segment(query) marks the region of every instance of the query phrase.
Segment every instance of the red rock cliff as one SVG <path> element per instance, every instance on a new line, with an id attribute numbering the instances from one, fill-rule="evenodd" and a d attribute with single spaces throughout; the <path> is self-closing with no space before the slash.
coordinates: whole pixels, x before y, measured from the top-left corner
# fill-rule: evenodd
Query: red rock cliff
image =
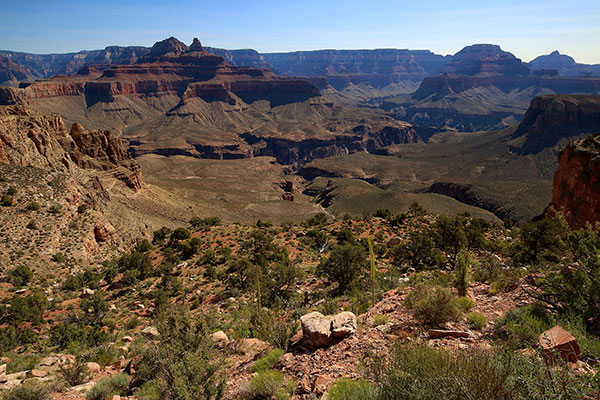
<path id="1" fill-rule="evenodd" d="M 554 176 L 552 201 L 550 205 L 554 210 L 563 212 L 570 226 L 575 229 L 581 228 L 588 222 L 593 224 L 600 220 L 600 134 L 596 134 L 588 138 L 577 141 L 567 146 L 560 154 L 558 167 Z"/>

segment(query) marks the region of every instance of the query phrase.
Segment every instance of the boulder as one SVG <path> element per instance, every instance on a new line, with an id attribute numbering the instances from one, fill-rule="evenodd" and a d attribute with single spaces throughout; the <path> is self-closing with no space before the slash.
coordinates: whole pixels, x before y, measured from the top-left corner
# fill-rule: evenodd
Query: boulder
<path id="1" fill-rule="evenodd" d="M 80 295 L 81 298 L 88 298 L 95 294 L 94 290 L 87 288 L 83 288 Z"/>
<path id="2" fill-rule="evenodd" d="M 160 336 L 160 334 L 157 328 L 153 326 L 148 326 L 141 331 L 142 334 L 148 337 L 155 338 L 159 336 Z"/>
<path id="3" fill-rule="evenodd" d="M 44 370 L 36 369 L 34 369 L 30 371 L 30 376 L 36 378 L 42 378 L 46 376 L 47 376 L 48 372 Z"/>
<path id="4" fill-rule="evenodd" d="M 539 343 L 543 350 L 544 356 L 548 362 L 555 359 L 559 356 L 564 360 L 575 364 L 579 359 L 581 352 L 578 343 L 574 337 L 562 327 L 558 325 L 542 333 L 539 337 Z"/>
<path id="5" fill-rule="evenodd" d="M 309 346 L 315 348 L 330 345 L 332 334 L 331 323 L 331 319 L 318 312 L 312 312 L 301 317 L 300 320 L 303 334 L 303 338 Z"/>
<path id="6" fill-rule="evenodd" d="M 300 320 L 302 328 L 302 336 L 303 340 L 309 347 L 314 348 L 328 346 L 334 343 L 338 339 L 346 337 L 355 332 L 357 328 L 357 318 L 352 312 L 344 312 L 331 316 L 325 316 L 318 312 L 312 312 L 301 317 Z"/>
<path id="7" fill-rule="evenodd" d="M 216 343 L 225 342 L 229 340 L 226 334 L 222 331 L 218 331 L 211 334 L 212 340 Z"/>
<path id="8" fill-rule="evenodd" d="M 337 314 L 331 318 L 332 324 L 332 332 L 334 337 L 339 338 L 343 338 L 348 336 L 355 332 L 357 328 L 357 318 L 354 313 L 346 311 Z"/>
<path id="9" fill-rule="evenodd" d="M 125 343 L 130 343 L 134 341 L 132 340 L 134 340 L 132 336 L 123 336 L 121 339 L 122 342 Z"/>
<path id="10" fill-rule="evenodd" d="M 98 363 L 92 362 L 88 362 L 87 361 L 86 366 L 89 372 L 93 373 L 97 373 L 98 372 L 102 369 Z"/>

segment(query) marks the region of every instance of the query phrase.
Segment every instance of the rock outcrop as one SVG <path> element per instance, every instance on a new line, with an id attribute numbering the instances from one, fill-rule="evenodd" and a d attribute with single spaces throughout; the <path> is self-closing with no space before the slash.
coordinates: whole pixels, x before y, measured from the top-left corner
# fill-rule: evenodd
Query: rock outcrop
<path id="1" fill-rule="evenodd" d="M 600 221 L 600 134 L 595 134 L 585 139 L 581 139 L 567 146 L 560 154 L 558 167 L 554 176 L 552 197 L 552 201 L 545 213 L 551 213 L 558 211 L 563 213 L 571 228 L 578 229 L 589 223 L 593 224 Z"/>
<path id="2" fill-rule="evenodd" d="M 554 146 L 562 139 L 570 139 L 586 133 L 592 133 L 600 130 L 600 96 L 552 95 L 546 95 L 532 99 L 529 109 L 513 135 L 513 138 L 525 137 L 524 142 L 518 147 L 513 148 L 518 152 L 527 154 L 536 153 L 545 148 Z"/>
<path id="3" fill-rule="evenodd" d="M 130 189 L 137 190 L 141 188 L 141 168 L 126 151 L 121 141 L 109 131 L 87 131 L 78 124 L 73 124 L 71 131 L 67 130 L 61 117 L 57 115 L 39 113 L 20 106 L 0 107 L 0 163 L 24 167 L 31 166 L 48 169 L 69 171 L 76 167 L 87 169 L 101 170 L 110 172 L 114 177 L 124 182 Z"/>

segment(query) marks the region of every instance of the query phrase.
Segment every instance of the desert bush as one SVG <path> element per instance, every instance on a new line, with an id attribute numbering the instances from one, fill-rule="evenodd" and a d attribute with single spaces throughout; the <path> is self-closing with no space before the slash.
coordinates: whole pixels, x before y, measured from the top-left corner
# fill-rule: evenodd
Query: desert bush
<path id="1" fill-rule="evenodd" d="M 480 330 L 481 329 L 486 325 L 487 321 L 487 319 L 484 314 L 483 314 L 479 312 L 471 312 L 469 313 L 468 313 L 466 318 L 469 325 L 472 329 Z"/>
<path id="2" fill-rule="evenodd" d="M 121 394 L 128 386 L 130 378 L 129 375 L 123 373 L 103 378 L 94 385 L 86 394 L 86 400 L 106 400 L 110 399 L 111 395 L 117 394 Z"/>
<path id="3" fill-rule="evenodd" d="M 89 325 L 101 325 L 106 314 L 109 308 L 108 304 L 104 298 L 104 293 L 101 291 L 96 291 L 93 295 L 88 298 L 81 300 L 80 304 L 80 308 L 83 313 L 85 322 Z"/>
<path id="4" fill-rule="evenodd" d="M 347 378 L 342 378 L 335 383 L 329 390 L 329 400 L 353 400 L 357 399 L 364 400 L 377 400 L 379 397 L 379 392 L 376 386 L 364 379 L 354 380 Z"/>
<path id="5" fill-rule="evenodd" d="M 328 219 L 327 215 L 324 213 L 317 213 L 317 214 L 310 218 L 302 222 L 301 221 L 301 226 L 306 227 L 310 227 L 323 225 L 327 223 Z"/>
<path id="6" fill-rule="evenodd" d="M 167 237 L 171 234 L 172 230 L 170 228 L 166 227 L 162 227 L 156 231 L 153 232 L 153 238 L 152 243 L 156 245 L 163 245 Z"/>
<path id="7" fill-rule="evenodd" d="M 134 249 L 138 252 L 145 253 L 152 250 L 153 248 L 152 244 L 146 239 L 143 240 L 137 243 Z"/>
<path id="8" fill-rule="evenodd" d="M 28 204 L 26 207 L 27 210 L 32 211 L 36 211 L 41 209 L 41 207 L 40 203 L 36 201 L 33 201 L 29 203 Z"/>
<path id="9" fill-rule="evenodd" d="M 59 365 L 59 373 L 66 382 L 71 386 L 76 386 L 81 384 L 85 382 L 88 376 L 88 369 L 86 363 L 82 357 L 76 357 L 75 361 L 63 363 Z"/>
<path id="10" fill-rule="evenodd" d="M 366 263 L 366 255 L 364 249 L 358 245 L 346 244 L 346 245 L 334 247 L 328 258 L 322 261 L 317 268 L 318 272 L 326 276 L 330 281 L 338 283 L 338 290 L 342 292 L 348 290 L 353 282 L 365 271 Z"/>
<path id="11" fill-rule="evenodd" d="M 266 355 L 256 360 L 254 364 L 251 369 L 252 372 L 260 372 L 272 369 L 275 364 L 280 357 L 285 353 L 281 348 L 277 348 L 272 350 Z"/>
<path id="12" fill-rule="evenodd" d="M 19 265 L 9 271 L 8 276 L 8 281 L 14 286 L 24 286 L 30 283 L 33 276 L 33 274 L 29 266 L 23 265 Z"/>
<path id="13" fill-rule="evenodd" d="M 4 400 L 49 400 L 52 389 L 50 385 L 40 383 L 33 381 L 29 381 L 17 386 L 12 389 L 1 398 Z"/>
<path id="14" fill-rule="evenodd" d="M 375 217 L 386 219 L 390 218 L 391 217 L 391 213 L 389 209 L 379 209 L 372 215 Z"/>
<path id="15" fill-rule="evenodd" d="M 111 339 L 111 335 L 101 329 L 99 325 L 93 326 L 89 326 L 80 321 L 74 321 L 72 322 L 61 322 L 52 327 L 50 331 L 50 337 L 49 341 L 52 346 L 56 346 L 58 350 L 73 349 L 81 350 L 83 348 L 97 347 L 107 342 Z"/>
<path id="16" fill-rule="evenodd" d="M 471 298 L 465 296 L 461 296 L 457 298 L 456 297 L 455 302 L 460 311 L 464 313 L 468 312 L 472 308 L 474 307 L 475 303 Z"/>
<path id="17" fill-rule="evenodd" d="M 151 382 L 148 382 L 139 387 L 139 388 L 136 392 L 136 397 L 142 400 L 160 400 L 160 391 L 157 385 Z"/>
<path id="18" fill-rule="evenodd" d="M 62 210 L 62 206 L 59 204 L 53 204 L 48 208 L 48 212 L 51 214 L 60 214 L 61 210 Z"/>
<path id="19" fill-rule="evenodd" d="M 519 240 L 516 244 L 513 250 L 513 258 L 517 263 L 524 264 L 535 264 L 544 261 L 557 261 L 565 249 L 564 235 L 568 230 L 567 223 L 559 213 L 555 218 L 546 217 L 537 221 L 525 223 L 522 227 L 519 233 Z"/>
<path id="20" fill-rule="evenodd" d="M 6 368 L 6 373 L 9 374 L 33 369 L 37 367 L 39 363 L 39 357 L 35 355 L 25 355 L 21 356 L 15 356 L 11 361 L 7 363 Z"/>
<path id="21" fill-rule="evenodd" d="M 380 314 L 378 314 L 373 317 L 373 326 L 377 326 L 384 325 L 388 322 L 388 318 L 386 315 Z"/>
<path id="22" fill-rule="evenodd" d="M 374 356 L 368 363 L 367 375 L 376 382 L 380 391 L 379 399 L 387 400 L 398 399 L 479 399 L 500 400 L 513 399 L 517 400 L 536 399 L 572 399 L 591 398 L 599 390 L 598 381 L 594 376 L 578 376 L 571 373 L 568 368 L 546 366 L 540 357 L 528 357 L 504 350 L 488 351 L 474 349 L 454 352 L 440 349 L 433 349 L 423 345 L 402 346 L 398 345 L 392 351 L 391 356 L 386 359 Z"/>
<path id="23" fill-rule="evenodd" d="M 432 287 L 428 287 L 420 283 L 412 289 L 405 299 L 406 306 L 413 311 L 415 318 L 422 324 L 435 326 L 460 318 L 461 312 L 456 303 L 456 298 L 449 289 L 436 286 Z"/>
<path id="24" fill-rule="evenodd" d="M 536 345 L 540 334 L 549 328 L 552 320 L 551 315 L 539 304 L 535 304 L 519 308 L 510 310 L 503 316 L 496 320 L 494 328 L 497 333 L 505 337 L 510 343 L 519 347 Z"/>
<path id="25" fill-rule="evenodd" d="M 260 310 L 252 315 L 251 325 L 255 336 L 286 352 L 288 351 L 291 337 L 298 331 L 298 325 L 295 321 L 291 321 L 278 315 L 273 312 Z"/>
<path id="26" fill-rule="evenodd" d="M 211 227 L 220 225 L 221 221 L 219 217 L 211 217 L 203 218 L 195 217 L 190 219 L 189 223 L 191 228 L 197 231 L 202 230 L 209 230 Z"/>
<path id="27" fill-rule="evenodd" d="M 280 400 L 288 399 L 295 389 L 295 386 L 293 382 L 285 382 L 281 372 L 272 370 L 266 370 L 268 371 L 263 371 L 254 376 L 246 386 L 242 388 L 238 394 L 239 398 L 249 400 L 271 399 Z"/>
<path id="28" fill-rule="evenodd" d="M 158 343 L 150 345 L 142 352 L 134 377 L 137 386 L 149 382 L 156 384 L 160 392 L 160 399 L 193 399 L 198 400 L 219 399 L 223 397 L 225 381 L 221 371 L 221 362 L 214 352 L 210 333 L 211 329 L 205 318 L 191 317 L 188 310 L 181 305 L 159 313 L 155 321 L 157 327 L 160 333 L 160 339 Z"/>
<path id="29" fill-rule="evenodd" d="M 5 207 L 9 207 L 13 205 L 13 199 L 9 195 L 5 194 L 1 196 L 0 201 L 0 205 L 4 206 Z"/>
<path id="30" fill-rule="evenodd" d="M 407 242 L 392 248 L 390 252 L 393 265 L 397 268 L 401 270 L 407 267 L 412 267 L 420 271 L 425 268 L 444 264 L 447 260 L 436 247 L 430 233 L 419 231 L 412 231 L 409 235 Z"/>
<path id="31" fill-rule="evenodd" d="M 129 254 L 125 254 L 121 256 L 117 263 L 120 271 L 123 272 L 134 270 L 139 272 L 138 279 L 143 280 L 151 275 L 153 270 L 152 263 L 150 257 L 148 253 L 144 253 L 137 251 L 135 251 Z"/>

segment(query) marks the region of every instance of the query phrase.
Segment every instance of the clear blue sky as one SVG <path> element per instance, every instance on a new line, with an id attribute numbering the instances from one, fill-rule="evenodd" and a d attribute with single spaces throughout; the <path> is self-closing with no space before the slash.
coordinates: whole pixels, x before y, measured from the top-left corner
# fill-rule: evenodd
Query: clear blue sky
<path id="1" fill-rule="evenodd" d="M 471 43 L 495 43 L 526 61 L 555 50 L 571 55 L 579 62 L 600 63 L 600 0 L 544 0 L 460 1 L 348 0 L 344 1 L 310 0 L 224 0 L 202 1 L 178 0 L 164 2 L 149 0 L 96 1 L 82 0 L 74 1 L 0 0 L 0 49 L 40 53 L 63 52 L 104 48 L 109 45 L 150 45 L 172 35 L 189 44 L 195 36 L 208 46 L 228 48 L 252 48 L 264 52 L 322 49 L 397 48 L 428 49 L 441 54 L 452 54 Z"/>

